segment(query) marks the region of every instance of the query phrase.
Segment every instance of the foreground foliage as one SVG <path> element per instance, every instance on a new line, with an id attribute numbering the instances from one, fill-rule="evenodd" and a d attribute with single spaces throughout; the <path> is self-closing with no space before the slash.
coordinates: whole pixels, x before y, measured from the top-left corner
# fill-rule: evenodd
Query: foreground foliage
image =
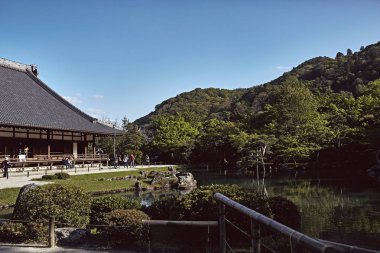
<path id="1" fill-rule="evenodd" d="M 55 217 L 58 226 L 72 226 L 81 227 L 87 224 L 89 220 L 90 206 L 90 199 L 88 195 L 83 192 L 83 190 L 77 187 L 70 187 L 54 184 L 52 185 L 46 185 L 34 188 L 21 195 L 14 209 L 13 219 L 32 221 L 48 221 L 51 216 Z"/>
<path id="2" fill-rule="evenodd" d="M 251 189 L 244 188 L 236 185 L 210 185 L 208 186 L 202 186 L 194 190 L 181 198 L 175 198 L 171 197 L 162 199 L 154 202 L 150 207 L 147 207 L 145 211 L 150 215 L 152 219 L 175 220 L 215 220 L 218 216 L 218 203 L 214 200 L 213 195 L 217 192 L 221 193 L 226 196 L 239 203 L 265 215 L 273 218 L 295 229 L 299 229 L 300 225 L 300 214 L 298 208 L 293 202 L 281 197 L 266 197 L 259 193 Z M 244 219 L 240 213 L 231 210 L 230 215 L 230 219 L 240 223 Z"/>
<path id="3" fill-rule="evenodd" d="M 98 230 L 102 237 L 107 240 L 114 245 L 134 245 L 138 244 L 147 238 L 148 232 L 148 227 L 143 225 L 142 220 L 148 220 L 150 216 L 139 210 L 128 209 L 130 210 L 113 210 L 107 214 L 104 220 L 104 224 L 110 226 Z"/>
<path id="4" fill-rule="evenodd" d="M 140 209 L 141 207 L 140 203 L 136 200 L 130 200 L 124 197 L 118 196 L 106 196 L 104 197 L 96 198 L 92 200 L 91 204 L 90 223 L 93 224 L 105 224 L 106 222 L 106 218 L 107 214 L 113 211 L 120 209 Z"/>

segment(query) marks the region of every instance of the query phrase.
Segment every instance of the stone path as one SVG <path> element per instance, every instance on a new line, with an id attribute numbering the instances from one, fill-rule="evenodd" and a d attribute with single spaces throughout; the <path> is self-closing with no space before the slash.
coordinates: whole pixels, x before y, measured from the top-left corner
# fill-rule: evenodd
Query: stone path
<path id="1" fill-rule="evenodd" d="M 50 182 L 36 181 L 31 181 L 31 179 L 40 178 L 45 174 L 45 170 L 41 170 L 37 172 L 29 172 L 29 178 L 25 172 L 21 173 L 15 172 L 10 174 L 8 179 L 0 177 L 0 189 L 19 187 L 23 186 L 30 183 L 34 183 L 40 185 L 47 184 Z M 143 168 L 160 167 L 167 167 L 172 165 L 154 165 L 150 166 L 136 166 L 133 168 L 125 168 L 121 166 L 116 169 L 112 166 L 108 167 L 104 166 L 100 169 L 97 167 L 90 167 L 90 169 L 86 168 L 76 168 L 76 173 L 74 169 L 64 170 L 62 171 L 72 175 L 77 175 L 90 174 L 110 172 L 124 171 L 128 171 L 135 170 Z M 46 171 L 49 174 L 54 174 L 62 170 L 53 170 L 55 169 Z"/>

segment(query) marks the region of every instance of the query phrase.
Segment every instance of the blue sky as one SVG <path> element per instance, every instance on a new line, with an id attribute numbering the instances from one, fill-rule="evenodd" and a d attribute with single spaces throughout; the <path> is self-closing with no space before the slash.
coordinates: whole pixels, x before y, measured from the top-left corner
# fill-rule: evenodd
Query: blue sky
<path id="1" fill-rule="evenodd" d="M 277 1 L 201 0 L 197 1 L 141 0 L 99 0 L 34 1 L 0 0 L 0 57 L 38 66 L 41 80 L 82 110 L 98 118 L 120 119 L 124 116 L 134 120 L 154 110 L 155 105 L 180 93 L 198 88 L 214 87 L 231 89 L 249 87 L 267 82 L 279 76 L 284 72 L 310 58 L 318 56 L 334 57 L 338 51 L 345 52 L 349 48 L 356 52 L 361 47 L 380 41 L 380 1 L 326 1 L 299 0 Z"/>

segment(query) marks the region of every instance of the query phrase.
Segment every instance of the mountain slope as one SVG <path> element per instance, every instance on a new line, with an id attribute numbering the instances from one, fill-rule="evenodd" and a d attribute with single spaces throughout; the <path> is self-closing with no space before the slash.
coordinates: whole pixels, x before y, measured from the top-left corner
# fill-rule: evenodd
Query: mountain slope
<path id="1" fill-rule="evenodd" d="M 378 43 L 361 48 L 360 51 L 353 53 L 349 48 L 345 56 L 339 52 L 335 58 L 323 57 L 317 57 L 306 61 L 274 80 L 265 84 L 246 89 L 229 90 L 212 88 L 204 89 L 198 89 L 180 94 L 173 98 L 167 100 L 156 106 L 155 111 L 135 121 L 135 123 L 141 125 L 149 123 L 151 117 L 155 115 L 168 114 L 173 115 L 179 113 L 190 112 L 195 114 L 202 118 L 217 118 L 234 121 L 243 118 L 248 114 L 254 114 L 262 110 L 264 105 L 270 100 L 270 95 L 271 91 L 275 85 L 279 85 L 288 77 L 292 75 L 303 81 L 313 93 L 318 94 L 329 92 L 350 92 L 355 96 L 360 95 L 365 85 L 369 82 L 380 78 L 380 41 Z"/>

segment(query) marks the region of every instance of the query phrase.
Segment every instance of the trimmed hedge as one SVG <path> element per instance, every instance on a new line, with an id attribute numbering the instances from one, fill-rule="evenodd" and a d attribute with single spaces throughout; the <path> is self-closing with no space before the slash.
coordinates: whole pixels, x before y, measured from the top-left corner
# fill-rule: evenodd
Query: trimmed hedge
<path id="1" fill-rule="evenodd" d="M 55 175 L 43 175 L 42 178 L 44 180 L 56 180 L 57 178 L 57 176 Z"/>
<path id="2" fill-rule="evenodd" d="M 59 172 L 61 173 L 57 173 L 54 175 L 58 178 L 56 179 L 64 180 L 70 178 L 70 175 L 69 174 L 64 172 Z"/>
<path id="3" fill-rule="evenodd" d="M 100 230 L 100 232 L 107 240 L 111 241 L 115 245 L 135 245 L 147 238 L 148 234 L 148 227 L 143 225 L 142 220 L 148 220 L 150 217 L 143 212 L 139 210 L 129 209 L 131 210 L 115 210 L 107 214 L 105 220 L 105 224 L 111 226 Z M 118 227 L 111 227 L 116 226 Z"/>
<path id="4" fill-rule="evenodd" d="M 53 175 L 43 175 L 42 178 L 44 180 L 55 180 L 59 179 L 60 180 L 64 180 L 70 178 L 70 175 L 69 174 L 64 172 L 59 172 L 61 173 L 56 173 Z"/>
<path id="5" fill-rule="evenodd" d="M 141 204 L 136 200 L 131 200 L 124 197 L 118 196 L 107 196 L 98 198 L 92 200 L 91 204 L 90 223 L 93 224 L 104 224 L 105 220 L 107 214 L 115 210 L 120 209 L 139 209 L 141 208 Z"/>
<path id="6" fill-rule="evenodd" d="M 19 200 L 16 204 L 13 214 L 13 219 L 27 220 L 32 221 L 47 221 L 49 217 L 54 216 L 58 226 L 68 226 L 83 227 L 88 223 L 90 210 L 90 198 L 81 188 L 66 186 L 55 184 L 50 184 L 34 188 L 19 196 Z"/>
<path id="7" fill-rule="evenodd" d="M 47 225 L 40 223 L 25 223 L 27 224 L 6 222 L 1 224 L 0 225 L 0 241 L 8 243 L 20 243 L 32 241 L 41 243 L 47 241 L 48 230 Z"/>

